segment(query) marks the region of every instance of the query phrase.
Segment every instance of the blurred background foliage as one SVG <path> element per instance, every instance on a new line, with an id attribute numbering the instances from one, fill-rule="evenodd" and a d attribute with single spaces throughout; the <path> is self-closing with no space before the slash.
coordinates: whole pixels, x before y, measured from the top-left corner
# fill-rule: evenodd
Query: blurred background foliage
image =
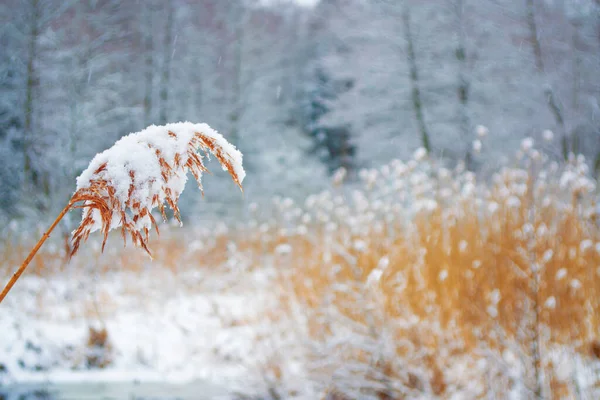
<path id="1" fill-rule="evenodd" d="M 469 169 L 483 173 L 496 170 L 527 135 L 536 138 L 549 128 L 559 139 L 546 149 L 558 159 L 571 152 L 583 152 L 592 163 L 598 163 L 600 101 L 600 3 L 596 0 L 322 0 L 308 4 L 287 0 L 158 0 L 135 1 L 99 0 L 3 0 L 0 7 L 0 213 L 5 221 L 15 218 L 36 221 L 59 210 L 74 190 L 74 180 L 95 154 L 112 145 L 117 138 L 150 125 L 183 120 L 206 122 L 223 133 L 243 151 L 249 173 L 245 199 L 258 202 L 280 194 L 299 199 L 327 185 L 329 174 L 343 166 L 352 178 L 361 167 L 376 167 L 396 158 L 408 158 L 417 147 L 424 147 L 444 162 L 464 161 Z M 196 207 L 197 192 L 188 191 L 184 199 L 188 212 L 223 217 L 234 204 L 241 210 L 239 196 L 227 180 L 209 179 L 206 199 Z M 479 123 L 490 129 L 485 157 L 473 153 L 472 146 Z"/>

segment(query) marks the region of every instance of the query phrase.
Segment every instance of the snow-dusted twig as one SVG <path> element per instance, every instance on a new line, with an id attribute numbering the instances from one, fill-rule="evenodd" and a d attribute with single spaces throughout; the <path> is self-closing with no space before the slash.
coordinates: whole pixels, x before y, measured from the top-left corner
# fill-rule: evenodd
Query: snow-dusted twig
<path id="1" fill-rule="evenodd" d="M 181 222 L 178 204 L 178 199 L 186 184 L 188 171 L 192 173 L 202 190 L 201 179 L 202 173 L 208 171 L 203 162 L 203 157 L 197 152 L 201 150 L 207 154 L 212 153 L 241 189 L 245 173 L 242 164 L 242 154 L 221 135 L 206 124 L 194 124 L 187 121 L 159 126 L 153 125 L 141 131 L 123 137 L 110 148 L 95 156 L 88 167 L 77 179 L 77 189 L 69 202 L 48 230 L 38 242 L 19 269 L 10 280 L 0 295 L 0 304 L 60 220 L 73 208 L 83 208 L 83 215 L 79 227 L 73 231 L 71 257 L 77 252 L 82 241 L 86 240 L 93 231 L 100 230 L 103 235 L 103 250 L 110 230 L 120 227 L 124 241 L 128 234 L 135 245 L 141 247 L 150 254 L 147 244 L 150 230 L 154 227 L 158 234 L 158 227 L 151 211 L 157 207 L 166 221 L 165 202 L 172 210 L 176 219 Z"/>

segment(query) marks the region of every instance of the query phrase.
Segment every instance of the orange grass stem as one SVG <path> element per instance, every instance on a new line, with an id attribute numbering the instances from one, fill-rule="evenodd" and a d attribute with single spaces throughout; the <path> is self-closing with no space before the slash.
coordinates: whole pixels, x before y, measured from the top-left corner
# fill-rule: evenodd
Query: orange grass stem
<path id="1" fill-rule="evenodd" d="M 71 200 L 67 205 L 61 212 L 55 220 L 50 227 L 43 235 L 29 254 L 25 260 L 19 268 L 13 275 L 0 294 L 0 303 L 1 303 L 29 264 L 45 241 L 49 238 L 50 234 L 62 219 L 72 207 L 74 203 Z"/>

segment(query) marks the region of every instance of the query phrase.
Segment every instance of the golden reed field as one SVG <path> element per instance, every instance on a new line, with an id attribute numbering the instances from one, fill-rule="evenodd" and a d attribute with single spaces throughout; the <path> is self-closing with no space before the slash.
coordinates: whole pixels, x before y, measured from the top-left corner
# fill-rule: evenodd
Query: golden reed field
<path id="1" fill-rule="evenodd" d="M 354 176 L 339 170 L 333 178 L 331 189 L 298 201 L 281 197 L 266 206 L 248 205 L 243 220 L 234 226 L 198 227 L 188 220 L 184 229 L 164 229 L 150 244 L 156 264 L 177 274 L 190 269 L 219 270 L 236 259 L 254 271 L 271 266 L 277 273 L 271 285 L 278 304 L 263 313 L 266 322 L 291 321 L 286 328 L 302 339 L 304 377 L 323 399 L 373 398 L 378 399 L 431 398 L 593 398 L 600 393 L 600 334 L 599 325 L 600 243 L 596 183 L 584 158 L 572 156 L 566 161 L 555 161 L 527 139 L 513 160 L 496 171 L 474 174 L 460 165 L 447 168 L 420 149 L 409 162 L 395 161 L 379 169 L 362 170 Z M 99 255 L 99 239 L 67 264 L 68 241 L 56 235 L 54 242 L 39 254 L 25 275 L 51 276 L 64 270 L 81 268 L 87 274 L 101 274 L 121 270 L 147 275 L 148 257 L 140 251 L 122 250 L 117 237 L 110 240 L 104 255 Z M 7 236 L 3 250 L 3 268 L 7 276 L 27 253 L 29 241 Z M 286 379 L 286 353 L 270 359 L 263 368 L 280 399 L 297 394 L 277 392 L 278 381 Z"/>

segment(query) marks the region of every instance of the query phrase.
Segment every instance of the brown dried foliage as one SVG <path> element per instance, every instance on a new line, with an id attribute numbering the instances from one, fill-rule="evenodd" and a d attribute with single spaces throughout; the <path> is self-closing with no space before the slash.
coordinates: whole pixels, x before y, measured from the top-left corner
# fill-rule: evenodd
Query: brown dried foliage
<path id="1" fill-rule="evenodd" d="M 130 171 L 130 186 L 128 194 L 128 199 L 123 207 L 117 199 L 115 189 L 102 173 L 106 171 L 107 165 L 103 164 L 94 173 L 94 178 L 90 180 L 89 187 L 79 189 L 71 199 L 70 204 L 71 208 L 83 208 L 84 215 L 80 224 L 73 234 L 70 256 L 76 254 L 82 242 L 87 240 L 94 224 L 94 210 L 98 211 L 102 225 L 101 231 L 103 235 L 102 250 L 104 250 L 113 218 L 119 218 L 121 225 L 121 234 L 126 245 L 128 234 L 135 246 L 141 247 L 149 254 L 148 242 L 149 238 L 149 228 L 138 230 L 135 225 L 141 218 L 150 218 L 151 224 L 159 235 L 159 231 L 156 221 L 151 212 L 154 207 L 158 208 L 164 220 L 167 219 L 164 203 L 160 201 L 159 196 L 155 195 L 152 199 L 150 207 L 142 207 L 139 201 L 132 200 L 136 187 L 136 180 L 135 171 Z M 161 190 L 165 193 L 165 202 L 172 210 L 175 218 L 181 222 L 177 196 L 170 189 L 168 183 L 175 176 L 188 169 L 193 174 L 202 192 L 201 174 L 208 171 L 196 149 L 200 149 L 207 153 L 212 153 L 229 173 L 236 184 L 242 189 L 241 183 L 228 154 L 216 141 L 200 132 L 196 132 L 187 147 L 186 154 L 176 154 L 172 164 L 168 163 L 159 149 L 154 149 L 161 169 L 161 176 L 154 179 L 162 179 L 163 183 Z M 176 133 L 168 131 L 169 137 L 178 138 Z M 147 144 L 150 149 L 154 146 Z"/>
<path id="2" fill-rule="evenodd" d="M 100 368 L 100 369 L 108 367 L 112 362 L 112 352 L 113 348 L 110 342 L 108 333 L 106 328 L 96 329 L 92 327 L 88 327 L 87 353 L 85 359 L 86 363 L 86 367 L 91 368 Z"/>

